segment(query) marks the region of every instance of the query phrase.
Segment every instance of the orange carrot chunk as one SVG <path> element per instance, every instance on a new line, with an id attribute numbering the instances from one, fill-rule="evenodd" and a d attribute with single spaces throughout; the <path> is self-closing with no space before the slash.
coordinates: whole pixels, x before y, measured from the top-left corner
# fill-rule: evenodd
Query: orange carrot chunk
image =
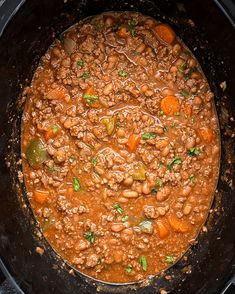
<path id="1" fill-rule="evenodd" d="M 168 218 L 169 223 L 171 227 L 172 227 L 174 231 L 181 233 L 184 233 L 188 232 L 190 228 L 188 223 L 184 220 L 178 218 L 177 216 L 173 215 L 169 215 Z"/>
<path id="2" fill-rule="evenodd" d="M 166 238 L 169 234 L 169 231 L 165 224 L 161 221 L 158 221 L 156 224 L 157 226 L 159 237 L 162 239 Z"/>
<path id="3" fill-rule="evenodd" d="M 126 28 L 127 27 L 122 26 L 122 28 L 121 26 L 118 32 L 118 36 L 122 38 L 127 38 L 129 34 Z"/>
<path id="4" fill-rule="evenodd" d="M 136 151 L 137 148 L 140 141 L 140 136 L 135 134 L 131 134 L 128 140 L 127 145 L 130 151 L 132 152 Z"/>
<path id="5" fill-rule="evenodd" d="M 45 135 L 45 139 L 48 140 L 51 138 L 53 138 L 57 135 L 59 131 L 59 127 L 55 125 L 53 125 L 46 131 Z"/>
<path id="6" fill-rule="evenodd" d="M 160 39 L 166 43 L 168 44 L 172 44 L 174 41 L 176 36 L 174 32 L 169 25 L 164 24 L 160 24 L 155 27 L 155 31 Z"/>
<path id="7" fill-rule="evenodd" d="M 41 191 L 38 190 L 34 191 L 34 199 L 37 203 L 42 204 L 44 204 L 47 200 L 49 193 L 48 191 Z"/>
<path id="8" fill-rule="evenodd" d="M 88 88 L 84 91 L 83 98 L 83 103 L 88 106 L 94 108 L 98 108 L 99 106 L 99 97 L 100 96 L 96 95 L 94 88 L 90 87 Z"/>
<path id="9" fill-rule="evenodd" d="M 214 134 L 212 129 L 207 127 L 202 127 L 204 128 L 200 128 L 198 131 L 198 134 L 201 139 L 202 140 L 208 143 L 212 142 L 212 141 L 214 138 Z"/>
<path id="10" fill-rule="evenodd" d="M 172 95 L 171 95 L 164 97 L 161 101 L 160 105 L 161 109 L 164 113 L 164 114 L 169 115 L 173 115 L 179 112 L 180 110 L 180 104 L 178 98 Z"/>
<path id="11" fill-rule="evenodd" d="M 184 109 L 185 114 L 187 117 L 191 117 L 192 115 L 192 106 L 188 104 L 185 104 Z"/>
<path id="12" fill-rule="evenodd" d="M 61 86 L 56 87 L 58 88 L 52 89 L 47 93 L 46 98 L 50 100 L 63 100 L 67 102 L 71 101 L 70 100 L 70 95 L 68 93 L 67 89 Z"/>

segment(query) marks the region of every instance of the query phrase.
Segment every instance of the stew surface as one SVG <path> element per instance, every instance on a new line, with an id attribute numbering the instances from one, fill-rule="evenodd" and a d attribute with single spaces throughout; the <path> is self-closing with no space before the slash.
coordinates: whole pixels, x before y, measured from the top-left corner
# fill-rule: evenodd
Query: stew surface
<path id="1" fill-rule="evenodd" d="M 31 205 L 45 236 L 56 251 L 79 271 L 97 279 L 110 282 L 129 282 L 141 280 L 149 275 L 153 275 L 175 263 L 184 253 L 197 236 L 207 216 L 212 200 L 218 174 L 220 149 L 219 130 L 212 93 L 196 59 L 168 25 L 137 13 L 115 13 L 111 12 L 86 19 L 76 24 L 60 35 L 42 58 L 31 83 L 24 93 L 27 99 L 22 122 L 22 151 L 24 179 Z"/>

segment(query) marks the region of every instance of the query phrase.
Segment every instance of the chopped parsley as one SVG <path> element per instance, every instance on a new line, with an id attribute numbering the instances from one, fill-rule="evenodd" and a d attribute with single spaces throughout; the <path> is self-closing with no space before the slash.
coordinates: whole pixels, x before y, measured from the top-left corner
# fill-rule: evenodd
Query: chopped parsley
<path id="1" fill-rule="evenodd" d="M 179 93 L 181 96 L 186 97 L 190 94 L 189 93 L 186 89 L 182 89 Z"/>
<path id="2" fill-rule="evenodd" d="M 159 166 L 161 169 L 164 165 L 162 161 L 159 162 Z"/>
<path id="3" fill-rule="evenodd" d="M 139 259 L 139 263 L 144 271 L 147 271 L 148 263 L 147 265 L 147 260 L 145 256 L 140 256 Z"/>
<path id="4" fill-rule="evenodd" d="M 123 69 L 121 69 L 118 73 L 119 76 L 122 77 L 127 77 L 127 72 Z"/>
<path id="5" fill-rule="evenodd" d="M 190 175 L 189 178 L 190 181 L 193 182 L 195 181 L 195 175 Z"/>
<path id="6" fill-rule="evenodd" d="M 86 143 L 85 144 L 86 146 L 92 149 L 94 149 L 94 146 L 92 144 Z"/>
<path id="7" fill-rule="evenodd" d="M 195 147 L 193 147 L 187 150 L 187 154 L 190 156 L 196 156 L 200 155 L 201 151 L 197 148 Z"/>
<path id="8" fill-rule="evenodd" d="M 158 191 L 158 189 L 156 188 L 152 188 L 151 191 L 151 193 L 157 193 Z"/>
<path id="9" fill-rule="evenodd" d="M 115 32 L 117 32 L 119 30 L 120 26 L 119 22 L 118 24 L 117 22 L 115 25 L 114 23 L 113 30 Z"/>
<path id="10" fill-rule="evenodd" d="M 84 238 L 92 244 L 96 243 L 95 242 L 95 240 L 96 236 L 94 232 L 90 231 L 91 232 L 87 232 L 84 234 Z"/>
<path id="11" fill-rule="evenodd" d="M 85 81 L 90 78 L 90 73 L 88 72 L 84 72 L 81 77 L 83 80 L 84 81 Z"/>
<path id="12" fill-rule="evenodd" d="M 93 104 L 95 101 L 99 99 L 100 98 L 96 95 L 89 94 L 85 94 L 83 97 L 87 102 L 89 104 Z"/>
<path id="13" fill-rule="evenodd" d="M 172 169 L 174 165 L 178 165 L 182 164 L 182 159 L 180 157 L 177 157 L 173 158 L 173 159 L 168 165 L 167 163 L 167 167 L 169 170 L 173 170 Z"/>
<path id="14" fill-rule="evenodd" d="M 185 79 L 189 79 L 194 71 L 191 67 L 190 71 L 189 69 L 187 73 L 184 73 L 184 77 Z"/>
<path id="15" fill-rule="evenodd" d="M 156 134 L 152 132 L 147 132 L 143 134 L 142 137 L 143 140 L 150 140 L 156 138 Z"/>
<path id="16" fill-rule="evenodd" d="M 51 173 L 55 172 L 56 170 L 56 169 L 53 165 L 52 167 L 48 167 L 48 172 Z"/>
<path id="17" fill-rule="evenodd" d="M 185 70 L 187 69 L 187 65 L 186 62 L 184 62 L 177 68 L 180 73 L 183 74 L 184 74 Z"/>
<path id="18" fill-rule="evenodd" d="M 73 178 L 73 188 L 75 192 L 78 192 L 79 191 L 81 187 L 80 180 L 78 178 L 74 177 Z"/>
<path id="19" fill-rule="evenodd" d="M 127 268 L 126 266 L 125 270 L 127 273 L 131 273 L 133 269 L 132 265 L 127 265 Z"/>
<path id="20" fill-rule="evenodd" d="M 55 134 L 56 134 L 59 128 L 57 125 L 53 125 L 52 124 L 51 129 L 54 135 Z"/>
<path id="21" fill-rule="evenodd" d="M 174 262 L 174 260 L 173 256 L 166 256 L 166 260 L 165 258 L 166 263 L 171 264 L 175 263 Z"/>
<path id="22" fill-rule="evenodd" d="M 136 26 L 138 23 L 136 20 L 132 19 L 130 20 L 128 20 L 126 27 L 126 29 L 129 33 L 130 31 L 131 36 L 134 37 L 136 36 Z"/>
<path id="23" fill-rule="evenodd" d="M 92 161 L 93 166 L 96 166 L 98 162 L 98 161 L 97 157 L 93 157 L 95 158 L 92 158 L 91 163 Z"/>
<path id="24" fill-rule="evenodd" d="M 129 217 L 130 216 L 126 215 L 122 217 L 122 222 L 126 222 L 129 218 Z"/>
<path id="25" fill-rule="evenodd" d="M 116 211 L 120 214 L 122 214 L 124 210 L 123 209 L 120 205 L 121 204 L 116 203 L 113 207 L 115 210 L 116 208 Z"/>
<path id="26" fill-rule="evenodd" d="M 164 115 L 164 111 L 160 110 L 158 113 L 159 116 L 163 116 Z"/>
<path id="27" fill-rule="evenodd" d="M 141 55 L 141 53 L 135 50 L 131 53 L 135 56 L 137 56 Z"/>
<path id="28" fill-rule="evenodd" d="M 156 182 L 157 187 L 159 187 L 159 188 L 163 187 L 164 184 L 162 180 L 160 179 L 159 178 Z"/>
<path id="29" fill-rule="evenodd" d="M 77 65 L 81 67 L 82 68 L 83 68 L 85 63 L 84 60 L 81 59 L 77 61 Z"/>

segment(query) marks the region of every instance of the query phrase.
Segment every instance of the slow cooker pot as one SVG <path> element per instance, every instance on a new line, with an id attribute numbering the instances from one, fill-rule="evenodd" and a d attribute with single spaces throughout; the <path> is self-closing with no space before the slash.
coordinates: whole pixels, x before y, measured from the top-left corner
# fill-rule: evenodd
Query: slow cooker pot
<path id="1" fill-rule="evenodd" d="M 158 293 L 163 289 L 170 293 L 219 293 L 234 272 L 235 264 L 235 209 L 234 174 L 235 150 L 234 146 L 235 88 L 235 27 L 233 10 L 235 6 L 232 0 L 223 1 L 201 0 L 194 1 L 180 0 L 126 0 L 116 1 L 94 0 L 41 0 L 19 1 L 1 1 L 0 6 L 1 21 L 0 56 L 0 194 L 0 265 L 13 283 L 17 283 L 18 290 L 27 293 L 129 293 Z M 44 238 L 34 217 L 27 198 L 24 185 L 17 176 L 21 172 L 20 151 L 20 129 L 21 117 L 24 104 L 21 98 L 22 89 L 29 83 L 40 58 L 45 52 L 56 36 L 77 21 L 87 16 L 107 11 L 116 11 L 135 10 L 170 24 L 195 55 L 202 67 L 214 94 L 220 124 L 222 152 L 220 176 L 212 208 L 206 224 L 209 232 L 201 232 L 196 242 L 179 262 L 166 271 L 143 282 L 128 284 L 112 284 L 94 280 L 72 269 L 50 246 Z M 45 249 L 44 254 L 40 255 L 36 251 L 37 246 Z M 226 80 L 227 88 L 224 92 L 219 85 Z"/>

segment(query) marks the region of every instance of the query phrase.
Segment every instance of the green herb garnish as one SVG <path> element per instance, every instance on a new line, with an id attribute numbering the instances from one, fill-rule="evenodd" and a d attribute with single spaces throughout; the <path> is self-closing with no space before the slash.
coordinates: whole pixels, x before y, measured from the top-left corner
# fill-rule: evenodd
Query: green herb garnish
<path id="1" fill-rule="evenodd" d="M 178 67 L 178 71 L 182 74 L 184 74 L 185 70 L 187 69 L 187 65 L 186 62 L 184 62 Z"/>
<path id="2" fill-rule="evenodd" d="M 95 242 L 95 240 L 96 236 L 94 232 L 87 232 L 84 234 L 84 238 L 87 240 L 92 244 L 96 243 Z"/>
<path id="3" fill-rule="evenodd" d="M 113 25 L 113 31 L 116 32 L 119 30 L 120 26 L 120 25 L 121 24 L 117 23 Z"/>
<path id="4" fill-rule="evenodd" d="M 166 263 L 171 264 L 175 263 L 174 262 L 174 260 L 173 256 L 166 256 L 166 260 L 165 258 Z"/>
<path id="5" fill-rule="evenodd" d="M 132 19 L 133 20 L 128 20 L 126 27 L 127 31 L 130 32 L 131 36 L 134 37 L 136 36 L 136 26 L 138 23 L 136 20 Z"/>
<path id="6" fill-rule="evenodd" d="M 143 134 L 142 137 L 143 140 L 150 140 L 156 138 L 156 134 L 152 132 L 147 132 Z"/>
<path id="7" fill-rule="evenodd" d="M 164 115 L 164 111 L 160 110 L 158 113 L 159 116 L 163 116 Z"/>
<path id="8" fill-rule="evenodd" d="M 118 73 L 120 77 L 127 77 L 127 72 L 123 69 L 121 69 Z"/>
<path id="9" fill-rule="evenodd" d="M 163 187 L 164 184 L 162 180 L 160 179 L 159 178 L 156 182 L 157 187 L 159 187 L 159 188 Z"/>
<path id="10" fill-rule="evenodd" d="M 129 216 L 127 215 L 126 215 L 122 217 L 122 222 L 126 222 L 128 220 Z"/>
<path id="11" fill-rule="evenodd" d="M 85 98 L 88 104 L 92 104 L 100 98 L 96 95 L 86 94 L 83 96 L 84 100 Z"/>
<path id="12" fill-rule="evenodd" d="M 84 72 L 81 77 L 83 80 L 84 81 L 85 81 L 90 78 L 90 73 L 88 72 Z"/>
<path id="13" fill-rule="evenodd" d="M 98 162 L 98 161 L 97 157 L 93 157 L 95 158 L 92 158 L 91 163 L 92 161 L 93 166 L 96 166 Z"/>
<path id="14" fill-rule="evenodd" d="M 55 134 L 56 134 L 58 130 L 59 129 L 57 125 L 53 125 L 52 124 L 51 129 L 54 135 Z"/>
<path id="15" fill-rule="evenodd" d="M 195 181 L 195 176 L 194 175 L 190 175 L 189 178 L 190 181 L 193 182 Z"/>
<path id="16" fill-rule="evenodd" d="M 133 269 L 132 266 L 133 265 L 127 265 L 127 268 L 126 266 L 125 270 L 127 273 L 131 273 Z"/>
<path id="17" fill-rule="evenodd" d="M 78 60 L 77 63 L 77 65 L 81 67 L 82 68 L 83 68 L 85 63 L 84 60 L 80 59 L 82 60 Z"/>
<path id="18" fill-rule="evenodd" d="M 57 169 L 53 166 L 54 167 L 48 167 L 48 172 L 51 173 L 55 172 L 56 170 Z"/>
<path id="19" fill-rule="evenodd" d="M 94 149 L 94 146 L 92 144 L 86 143 L 85 144 L 86 146 L 92 149 Z"/>
<path id="20" fill-rule="evenodd" d="M 151 193 L 157 193 L 158 191 L 158 189 L 156 188 L 152 188 L 151 191 Z"/>
<path id="21" fill-rule="evenodd" d="M 196 156 L 200 155 L 201 151 L 197 148 L 195 147 L 193 147 L 187 150 L 187 154 L 190 156 Z"/>
<path id="22" fill-rule="evenodd" d="M 159 162 L 159 166 L 161 169 L 164 165 L 162 161 Z"/>
<path id="23" fill-rule="evenodd" d="M 186 89 L 182 89 L 179 93 L 181 96 L 186 97 L 190 94 L 189 93 Z"/>
<path id="24" fill-rule="evenodd" d="M 144 271 L 147 271 L 148 263 L 147 265 L 147 260 L 145 256 L 140 256 L 139 259 L 139 263 Z"/>
<path id="25" fill-rule="evenodd" d="M 175 157 L 168 165 L 167 163 L 167 168 L 170 170 L 172 170 L 173 166 L 176 165 L 182 164 L 182 159 L 179 157 Z"/>
<path id="26" fill-rule="evenodd" d="M 137 56 L 141 55 L 141 53 L 135 50 L 131 53 L 135 56 Z"/>
<path id="27" fill-rule="evenodd" d="M 122 214 L 124 210 L 123 209 L 120 205 L 121 204 L 115 203 L 117 204 L 113 205 L 113 208 L 117 210 L 116 211 L 120 214 Z"/>
<path id="28" fill-rule="evenodd" d="M 81 186 L 79 179 L 75 177 L 73 177 L 73 188 L 75 192 L 78 192 L 80 190 Z"/>

